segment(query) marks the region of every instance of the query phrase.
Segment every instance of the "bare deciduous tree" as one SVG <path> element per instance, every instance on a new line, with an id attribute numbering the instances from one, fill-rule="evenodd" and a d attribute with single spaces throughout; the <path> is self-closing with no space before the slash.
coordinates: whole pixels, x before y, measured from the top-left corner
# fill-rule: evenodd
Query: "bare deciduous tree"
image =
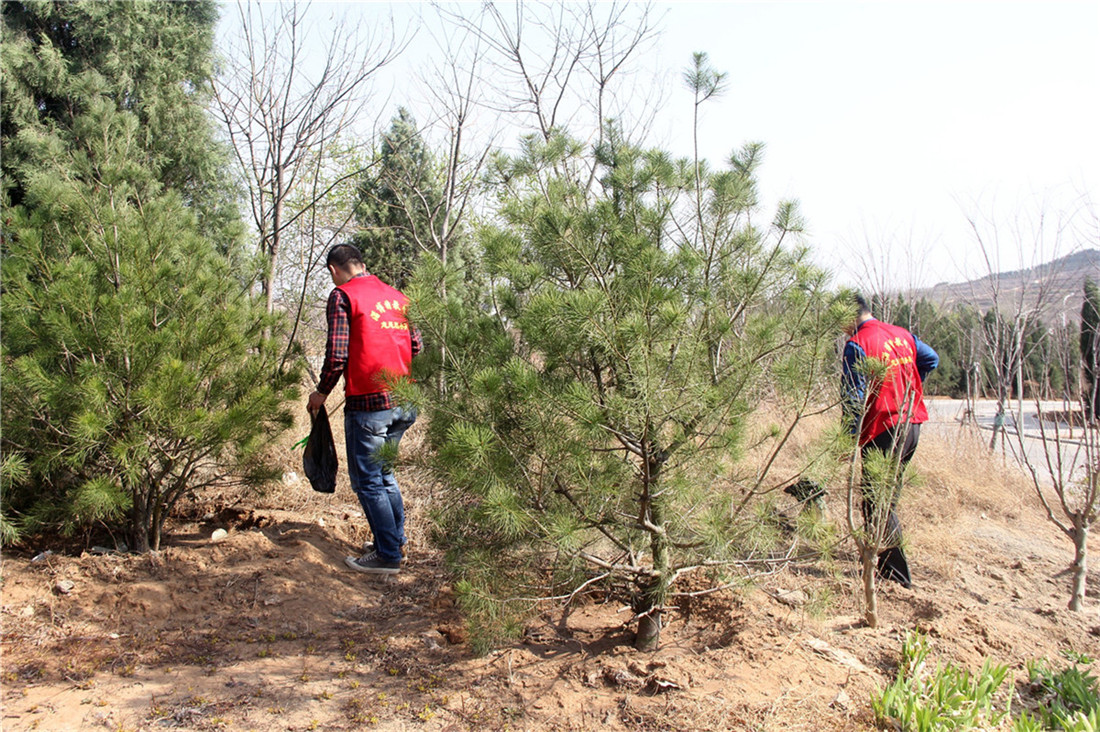
<path id="1" fill-rule="evenodd" d="M 1100 424 L 1091 414 L 1100 383 L 1085 381 L 1085 389 L 1078 409 L 1067 410 L 1065 423 L 1061 418 L 1048 419 L 1039 400 L 1035 402 L 1039 434 L 1040 454 L 1037 458 L 1026 450 L 1022 430 L 1016 432 L 1022 461 L 1031 475 L 1033 484 L 1049 520 L 1073 542 L 1075 551 L 1069 609 L 1076 611 L 1083 609 L 1088 571 L 1088 539 L 1092 525 L 1100 515 Z M 1094 209 L 1086 204 L 1083 216 L 1074 217 L 1076 223 L 1084 225 L 1074 233 L 1090 243 L 1100 242 L 1100 221 Z M 1100 350 L 1083 348 L 1079 358 L 1089 360 L 1076 366 L 1099 371 Z M 1069 346 L 1064 322 L 1061 352 L 1066 361 L 1077 352 Z M 1074 422 L 1079 418 L 1082 425 L 1078 438 L 1074 438 Z M 1082 329 L 1086 331 L 1092 327 L 1083 321 Z M 1089 296 L 1087 292 L 1085 298 L 1087 308 Z"/>
<path id="2" fill-rule="evenodd" d="M 1043 309 L 1050 311 L 1054 288 L 1061 275 L 1057 259 L 1065 239 L 1096 242 L 1100 226 L 1082 236 L 1083 207 L 1052 217 L 1042 206 L 1034 217 L 1018 216 L 1008 228 L 998 227 L 991 217 L 969 220 L 989 276 L 980 282 L 989 286 L 982 295 L 974 294 L 975 300 L 989 306 L 981 333 L 993 364 L 998 398 L 998 417 L 996 424 L 1004 434 L 1004 419 L 1013 379 L 1019 400 L 1014 431 L 1018 459 L 1030 475 L 1048 519 L 1074 543 L 1075 557 L 1072 568 L 1071 610 L 1082 610 L 1086 585 L 1088 536 L 1100 505 L 1100 425 L 1087 419 L 1084 402 L 1057 416 L 1044 409 L 1038 390 L 1035 395 L 1035 425 L 1030 436 L 1025 433 L 1023 398 L 1026 352 L 1024 333 Z M 1045 370 L 1051 362 L 1060 362 L 1068 383 L 1072 368 L 1069 361 L 1074 352 L 1066 334 L 1068 325 L 1063 321 L 1061 331 L 1036 328 L 1041 337 L 1038 347 L 1054 355 L 1042 361 Z M 1020 277 L 1018 273 L 1002 273 L 998 256 L 1003 239 L 1017 247 L 1021 261 L 1054 262 L 1032 266 L 1032 276 Z M 1077 419 L 1084 425 L 1075 439 L 1072 435 Z M 1085 403 L 1093 395 L 1084 394 Z"/>
<path id="3" fill-rule="evenodd" d="M 1076 440 L 1068 435 L 1073 427 L 1045 413 L 1041 401 L 1036 398 L 1035 403 L 1038 428 L 1039 456 L 1027 450 L 1023 430 L 1017 430 L 1016 437 L 1022 462 L 1032 478 L 1032 483 L 1050 521 L 1074 543 L 1075 555 L 1071 570 L 1071 594 L 1068 606 L 1071 611 L 1083 610 L 1088 572 L 1088 536 L 1100 510 L 1100 423 L 1084 419 L 1084 410 L 1075 410 L 1085 423 Z"/>
<path id="4" fill-rule="evenodd" d="M 422 132 L 427 140 L 446 152 L 437 176 L 442 185 L 442 196 L 418 189 L 422 171 L 409 171 L 388 188 L 408 200 L 396 202 L 407 210 L 408 234 L 424 252 L 438 259 L 434 288 L 445 303 L 455 267 L 452 256 L 466 220 L 476 208 L 482 174 L 506 125 L 509 134 L 521 134 L 534 128 L 541 139 L 548 140 L 557 128 L 580 127 L 591 130 L 598 145 L 603 138 L 605 116 L 613 105 L 614 81 L 627 76 L 627 66 L 656 34 L 648 6 L 628 3 L 518 3 L 506 9 L 487 1 L 475 14 L 455 6 L 436 5 L 437 14 L 429 23 L 429 33 L 443 54 L 425 80 L 431 116 L 426 118 Z M 473 120 L 480 110 L 492 114 L 494 121 L 475 130 Z M 447 332 L 429 333 L 430 341 L 440 344 L 446 362 Z M 597 167 L 583 172 L 590 188 Z M 447 387 L 442 369 L 437 387 L 444 393 Z"/>
<path id="5" fill-rule="evenodd" d="M 998 436 L 1003 438 L 1011 393 L 1015 390 L 1017 397 L 1016 425 L 1023 423 L 1023 372 L 1026 349 L 1025 335 L 1051 298 L 1053 285 L 1059 272 L 1057 261 L 1069 220 L 1063 216 L 1051 216 L 1043 204 L 1032 216 L 1023 208 L 1007 223 L 999 222 L 993 214 L 969 214 L 967 219 L 982 262 L 983 276 L 971 282 L 970 304 L 985 313 L 980 333 L 992 370 L 992 386 L 996 390 L 997 410 L 989 449 L 994 450 Z M 1005 272 L 1002 266 L 1002 257 L 1013 250 L 1022 265 L 1030 264 L 1035 277 L 1022 277 L 1019 272 Z"/>
<path id="6" fill-rule="evenodd" d="M 262 284 L 269 313 L 274 309 L 276 275 L 285 234 L 346 178 L 329 179 L 327 186 L 313 187 L 320 179 L 312 174 L 365 109 L 374 76 L 400 53 L 406 42 L 395 35 L 391 26 L 376 25 L 368 31 L 342 20 L 332 23 L 324 37 L 318 37 L 309 20 L 310 3 L 289 2 L 271 5 L 245 0 L 237 4 L 237 34 L 225 52 L 223 66 L 215 84 L 215 110 L 224 128 L 247 185 L 249 212 L 265 267 Z M 362 171 L 350 170 L 343 175 L 354 178 Z"/>
<path id="7" fill-rule="evenodd" d="M 616 83 L 628 75 L 627 67 L 657 36 L 650 5 L 615 1 L 602 3 L 589 0 L 583 3 L 518 2 L 506 9 L 494 2 L 486 2 L 476 16 L 439 6 L 442 17 L 476 37 L 484 50 L 481 74 L 496 93 L 486 97 L 484 104 L 494 112 L 520 116 L 520 129 L 535 129 L 542 140 L 549 140 L 555 130 L 569 129 L 573 135 L 590 134 L 595 145 L 604 142 L 605 120 L 622 112 L 615 94 Z M 592 183 L 595 167 L 588 171 L 588 186 Z"/>
<path id="8" fill-rule="evenodd" d="M 326 289 L 330 283 L 327 277 L 313 277 L 319 272 L 324 273 L 324 258 L 329 248 L 346 237 L 354 227 L 354 220 L 358 172 L 368 165 L 356 144 L 335 142 L 324 151 L 309 154 L 302 167 L 305 178 L 303 185 L 288 198 L 288 208 L 303 211 L 285 230 L 280 244 L 281 256 L 274 268 L 273 289 L 283 294 L 283 305 L 290 314 L 292 323 L 284 354 L 284 363 L 302 337 L 303 326 L 318 325 L 323 336 L 325 325 L 321 319 L 307 317 L 312 312 L 323 313 Z"/>
<path id="9" fill-rule="evenodd" d="M 882 310 L 876 315 L 889 322 L 894 322 L 893 307 L 899 294 L 904 297 L 913 304 L 925 286 L 927 257 L 930 244 L 927 237 L 922 238 L 919 233 L 913 230 L 891 229 L 883 227 L 873 228 L 865 221 L 859 234 L 843 242 L 850 257 L 848 271 L 858 281 L 862 294 Z M 912 329 L 919 332 L 919 324 L 909 324 Z"/>

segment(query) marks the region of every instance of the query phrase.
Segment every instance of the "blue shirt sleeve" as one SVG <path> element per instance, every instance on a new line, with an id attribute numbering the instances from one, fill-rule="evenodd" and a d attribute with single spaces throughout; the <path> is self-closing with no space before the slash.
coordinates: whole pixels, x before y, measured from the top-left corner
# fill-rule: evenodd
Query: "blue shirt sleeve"
<path id="1" fill-rule="evenodd" d="M 844 348 L 842 364 L 842 406 L 845 420 L 849 427 L 851 434 L 856 435 L 860 414 L 864 401 L 866 384 L 864 376 L 857 367 L 858 362 L 865 358 L 866 354 L 860 346 L 852 341 L 848 341 Z"/>
<path id="2" fill-rule="evenodd" d="M 916 348 L 916 363 L 917 371 L 923 383 L 929 373 L 938 367 L 939 359 L 937 352 L 914 335 L 914 339 Z"/>

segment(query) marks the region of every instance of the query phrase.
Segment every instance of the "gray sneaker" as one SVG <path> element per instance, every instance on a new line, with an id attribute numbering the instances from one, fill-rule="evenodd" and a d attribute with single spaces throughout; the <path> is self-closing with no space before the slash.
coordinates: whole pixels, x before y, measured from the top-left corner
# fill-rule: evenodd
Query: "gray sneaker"
<path id="1" fill-rule="evenodd" d="M 374 552 L 370 552 L 358 558 L 350 556 L 345 557 L 345 564 L 350 568 L 356 571 L 374 574 L 397 574 L 400 570 L 400 562 L 389 562 L 382 559 Z"/>
<path id="2" fill-rule="evenodd" d="M 376 547 L 373 541 L 365 541 L 362 546 L 363 551 L 368 554 L 376 551 Z M 400 548 L 401 554 L 401 562 L 404 563 L 407 559 L 407 545 L 403 544 Z"/>

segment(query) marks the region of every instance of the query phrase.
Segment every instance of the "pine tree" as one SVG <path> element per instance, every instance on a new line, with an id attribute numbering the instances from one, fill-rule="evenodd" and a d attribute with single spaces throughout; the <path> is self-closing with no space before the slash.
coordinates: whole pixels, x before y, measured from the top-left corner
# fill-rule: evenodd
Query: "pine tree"
<path id="1" fill-rule="evenodd" d="M 834 356 L 831 345 L 844 314 L 823 295 L 824 278 L 794 244 L 800 224 L 792 205 L 784 204 L 768 231 L 752 226 L 760 146 L 750 145 L 733 155 L 728 169 L 714 171 L 631 145 L 611 126 L 595 154 L 601 175 L 592 190 L 584 185 L 591 161 L 582 144 L 558 133 L 545 142 L 529 136 L 522 156 L 497 158 L 492 173 L 502 192 L 497 223 L 480 231 L 487 289 L 461 313 L 418 290 L 418 322 L 437 333 L 444 318 L 450 323 L 447 367 L 451 392 L 434 404 L 432 431 L 442 473 L 465 491 L 465 499 L 451 501 L 443 524 L 457 556 L 464 602 L 480 632 L 509 623 L 508 604 L 497 601 L 544 578 L 547 594 L 568 595 L 597 583 L 632 596 L 640 649 L 657 646 L 664 611 L 683 576 L 710 572 L 715 586 L 731 579 L 725 571 L 768 542 L 769 522 L 750 520 L 754 490 L 766 480 L 766 466 L 731 491 L 732 465 L 743 447 L 750 415 L 763 399 L 800 414 L 824 395 L 820 381 Z"/>
<path id="2" fill-rule="evenodd" d="M 270 437 L 291 424 L 282 402 L 293 393 L 298 374 L 278 370 L 279 349 L 261 335 L 272 323 L 248 294 L 215 243 L 200 234 L 197 220 L 176 191 L 165 191 L 144 160 L 137 117 L 103 100 L 74 121 L 74 129 L 90 142 L 51 173 L 44 170 L 25 179 L 25 205 L 13 208 L 3 261 L 3 445 L 5 457 L 16 457 L 27 468 L 4 501 L 9 520 L 18 512 L 24 529 L 57 528 L 70 533 L 98 524 L 125 526 L 133 549 L 159 549 L 162 527 L 176 501 L 187 493 L 211 484 L 258 484 L 275 476 L 262 455 Z"/>
<path id="3" fill-rule="evenodd" d="M 400 289 L 404 287 L 422 251 L 432 251 L 434 243 L 440 237 L 442 206 L 442 196 L 438 165 L 425 143 L 412 115 L 404 108 L 400 108 L 383 137 L 376 172 L 369 173 L 362 182 L 356 213 L 357 222 L 361 228 L 354 241 L 364 254 L 365 261 L 373 274 Z"/>
<path id="4" fill-rule="evenodd" d="M 214 142 L 206 107 L 209 100 L 217 6 L 212 0 L 157 3 L 124 0 L 57 2 L 27 2 L 3 2 L 2 73 L 2 100 L 0 122 L 4 198 L 13 206 L 24 202 L 28 178 L 36 172 L 55 165 L 66 149 L 85 145 L 73 125 L 100 98 L 137 117 L 137 142 L 162 183 L 179 194 L 199 216 L 203 231 L 224 240 L 228 232 L 239 230 L 239 222 L 225 168 L 225 154 Z"/>
<path id="5" fill-rule="evenodd" d="M 1100 349 L 1100 289 L 1090 278 L 1086 278 L 1084 284 L 1084 297 L 1081 314 L 1082 322 L 1080 338 L 1080 349 L 1087 393 L 1084 395 L 1085 409 L 1089 421 L 1096 421 L 1100 412 Z"/>
<path id="6" fill-rule="evenodd" d="M 296 373 L 281 370 L 263 332 L 277 327 L 250 299 L 247 272 L 233 263 L 240 228 L 221 188 L 221 160 L 203 107 L 215 16 L 214 3 L 10 2 L 3 7 L 3 158 L 5 221 L 2 270 L 3 469 L 3 518 L 0 541 L 11 542 L 23 532 L 52 527 L 72 533 L 99 524 L 124 527 L 134 549 L 158 548 L 165 519 L 180 496 L 211 483 L 254 484 L 271 477 L 261 449 L 290 419 L 281 404 L 293 391 Z"/>

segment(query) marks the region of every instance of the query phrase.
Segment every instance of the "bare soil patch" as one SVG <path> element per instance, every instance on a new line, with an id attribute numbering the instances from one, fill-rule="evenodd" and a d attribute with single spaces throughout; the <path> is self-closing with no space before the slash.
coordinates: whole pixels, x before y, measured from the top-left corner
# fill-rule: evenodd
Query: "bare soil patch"
<path id="1" fill-rule="evenodd" d="M 861 625 L 855 564 L 845 548 L 833 562 L 806 562 L 743 591 L 693 599 L 671 615 L 660 652 L 634 652 L 625 609 L 611 598 L 590 597 L 567 611 L 553 605 L 527 627 L 522 640 L 482 658 L 471 653 L 442 554 L 427 541 L 427 512 L 437 496 L 412 465 L 403 472 L 411 540 L 408 566 L 393 578 L 374 578 L 345 570 L 343 556 L 356 553 L 369 532 L 345 481 L 334 496 L 313 495 L 304 479 L 290 482 L 261 501 L 218 495 L 174 520 L 166 548 L 156 556 L 99 555 L 58 546 L 8 553 L 2 565 L 2 675 L 4 730 L 311 730 L 503 730 L 872 730 L 868 694 L 892 677 L 903 633 L 917 627 L 930 634 L 936 657 L 976 669 L 987 656 L 1008 664 L 1022 680 L 1025 661 L 1070 648 L 1100 655 L 1100 573 L 1091 572 L 1088 612 L 1067 611 L 1070 543 L 1045 521 L 1024 479 L 964 440 L 928 437 L 917 454 L 917 478 L 902 506 L 915 585 L 883 587 L 881 628 Z M 843 515 L 843 496 L 827 497 L 835 521 Z M 222 542 L 209 539 L 218 527 L 229 531 Z M 46 548 L 56 553 L 33 563 L 31 557 Z M 282 457 L 292 471 L 297 457 L 288 451 Z M 414 431 L 407 449 L 418 450 Z"/>

